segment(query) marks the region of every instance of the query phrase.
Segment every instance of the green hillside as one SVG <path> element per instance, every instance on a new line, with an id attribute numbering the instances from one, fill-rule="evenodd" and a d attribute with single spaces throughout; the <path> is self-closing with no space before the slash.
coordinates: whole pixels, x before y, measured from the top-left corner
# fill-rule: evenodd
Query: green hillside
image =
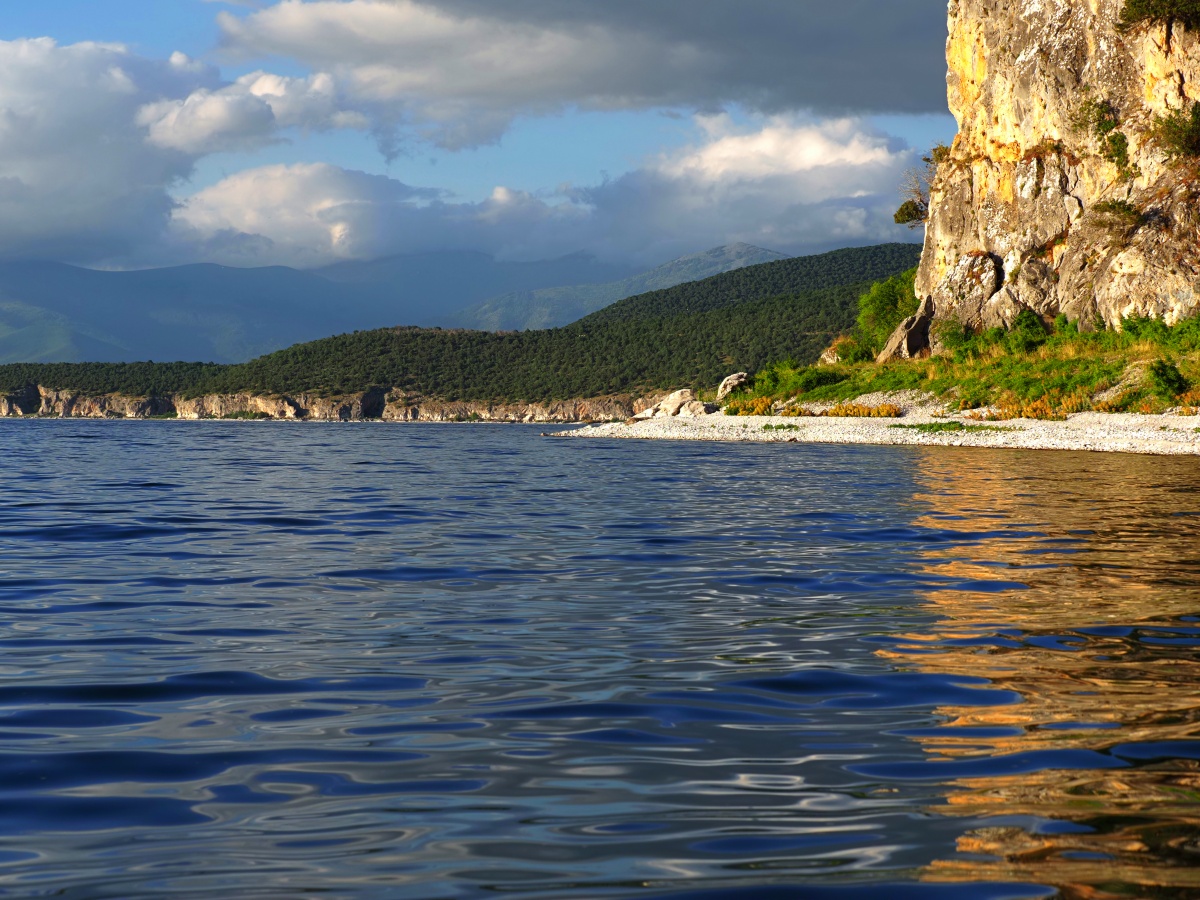
<path id="1" fill-rule="evenodd" d="M 11 392 L 32 383 L 60 389 L 141 394 L 168 392 L 187 394 L 249 392 L 269 394 L 309 391 L 336 394 L 395 387 L 420 395 L 451 400 L 545 400 L 684 386 L 711 387 L 731 371 L 755 370 L 780 359 L 811 363 L 832 338 L 853 326 L 859 295 L 876 279 L 910 268 L 916 255 L 908 245 L 888 245 L 771 263 L 624 301 L 565 328 L 515 333 L 403 328 L 358 332 L 300 344 L 240 365 L 219 366 L 177 363 L 20 365 L 0 366 L 0 390 Z"/>
<path id="2" fill-rule="evenodd" d="M 686 314 L 727 307 L 747 300 L 789 294 L 797 294 L 855 283 L 881 280 L 916 266 L 920 262 L 921 246 L 914 244 L 887 244 L 864 248 L 849 248 L 813 256 L 799 257 L 747 267 L 698 281 L 625 299 L 580 321 L 593 324 L 603 322 Z"/>

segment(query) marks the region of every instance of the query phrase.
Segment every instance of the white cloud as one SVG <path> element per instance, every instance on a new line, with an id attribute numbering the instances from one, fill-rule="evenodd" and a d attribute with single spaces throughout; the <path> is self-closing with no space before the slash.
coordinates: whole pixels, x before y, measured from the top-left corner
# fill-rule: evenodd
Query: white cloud
<path id="1" fill-rule="evenodd" d="M 0 42 L 0 184 L 0 253 L 7 257 L 41 257 L 86 262 L 131 252 L 163 232 L 174 206 L 166 188 L 190 174 L 192 158 L 148 143 L 135 121 L 141 106 L 161 96 L 182 96 L 217 82 L 215 72 L 179 54 L 164 62 L 144 60 L 119 45 L 84 43 L 62 47 L 48 39 Z"/>
<path id="2" fill-rule="evenodd" d="M 194 242 L 221 261 L 236 264 L 287 264 L 297 266 L 314 266 L 342 259 L 369 259 L 397 250 L 388 226 L 403 212 L 415 210 L 438 195 L 436 191 L 414 189 L 388 177 L 347 170 L 323 163 L 310 165 L 270 166 L 240 172 L 192 196 L 177 213 L 174 225 L 177 240 L 184 244 Z"/>
<path id="3" fill-rule="evenodd" d="M 333 79 L 329 75 L 319 74 L 305 78 L 291 78 L 259 71 L 239 78 L 234 83 L 214 90 L 200 89 L 182 98 L 156 101 L 143 107 L 138 113 L 138 124 L 146 128 L 151 144 L 199 156 L 222 151 L 251 149 L 278 140 L 280 129 L 296 127 L 312 130 L 339 128 L 368 129 L 371 123 L 360 113 L 341 109 Z"/>
<path id="4" fill-rule="evenodd" d="M 798 122 L 793 117 L 775 116 L 756 130 L 739 131 L 727 114 L 697 117 L 709 139 L 706 144 L 665 161 L 660 167 L 661 171 L 674 177 L 689 177 L 709 182 L 734 182 L 753 181 L 821 169 L 829 170 L 841 167 L 864 168 L 890 165 L 894 155 L 885 136 L 864 131 L 859 121 L 848 119 L 812 123 Z"/>
<path id="5" fill-rule="evenodd" d="M 225 13 L 219 19 L 227 45 L 255 55 L 276 54 L 292 56 L 317 69 L 332 72 L 354 103 L 372 108 L 378 116 L 415 125 L 423 137 L 451 148 L 496 141 L 517 114 L 557 112 L 569 104 L 602 108 L 652 103 L 629 60 L 664 54 L 654 41 L 634 34 L 620 35 L 592 26 L 568 30 L 479 16 L 460 17 L 408 0 L 357 0 L 304 3 L 287 0 L 244 19 Z M 686 67 L 686 47 L 665 52 Z"/>
<path id="6" fill-rule="evenodd" d="M 284 129 L 368 128 L 365 116 L 342 109 L 333 80 L 326 74 L 294 79 L 257 71 L 226 85 L 215 69 L 177 52 L 165 61 L 142 58 L 122 45 L 89 43 L 61 46 L 49 39 L 0 41 L 0 258 L 46 258 L 86 264 L 104 264 L 157 259 L 176 205 L 169 192 L 189 177 L 198 158 L 213 152 L 253 148 L 278 140 Z"/>
<path id="7" fill-rule="evenodd" d="M 545 258 L 585 249 L 607 258 L 651 264 L 705 247 L 740 240 L 793 252 L 881 240 L 909 239 L 891 220 L 900 172 L 914 156 L 854 119 L 821 123 L 777 117 L 740 129 L 724 117 L 705 119 L 705 139 L 696 146 L 659 158 L 616 180 L 592 187 L 566 190 L 550 201 L 500 186 L 482 203 L 453 203 L 431 191 L 411 188 L 394 180 L 326 165 L 266 167 L 239 173 L 189 199 L 175 217 L 177 239 L 194 243 L 214 259 L 233 264 L 316 265 L 348 258 L 371 258 L 391 253 L 443 249 L 473 249 L 519 259 Z"/>

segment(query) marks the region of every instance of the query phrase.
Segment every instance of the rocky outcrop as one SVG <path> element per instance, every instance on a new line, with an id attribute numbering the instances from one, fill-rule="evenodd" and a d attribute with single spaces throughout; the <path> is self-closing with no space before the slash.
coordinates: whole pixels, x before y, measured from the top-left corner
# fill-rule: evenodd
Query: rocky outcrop
<path id="1" fill-rule="evenodd" d="M 680 390 L 669 395 L 656 404 L 635 415 L 634 418 L 643 419 L 677 417 L 693 418 L 710 414 L 718 411 L 719 407 L 715 404 L 707 404 L 700 401 L 691 390 Z"/>
<path id="2" fill-rule="evenodd" d="M 1200 181 L 1195 163 L 1171 159 L 1152 137 L 1156 118 L 1190 108 L 1200 97 L 1200 30 L 1188 30 L 1181 24 L 1146 24 L 1123 30 L 1117 27 L 1124 0 L 949 0 L 948 96 L 960 128 L 948 160 L 941 165 L 931 195 L 924 251 L 916 285 L 919 297 L 932 297 L 939 318 L 956 318 L 975 327 L 1006 326 L 1025 308 L 1050 318 L 1062 313 L 1084 325 L 1118 326 L 1121 318 L 1146 314 L 1173 323 L 1200 309 Z"/>
<path id="3" fill-rule="evenodd" d="M 723 400 L 732 393 L 750 383 L 751 379 L 748 373 L 744 372 L 739 372 L 728 376 L 723 380 L 718 389 L 716 397 L 717 403 Z"/>
<path id="4" fill-rule="evenodd" d="M 460 422 L 465 421 L 544 423 L 574 423 L 624 420 L 634 414 L 636 403 L 630 398 L 619 397 L 523 404 L 454 402 L 422 400 L 414 398 L 397 397 L 388 401 L 380 416 L 386 421 Z"/>
<path id="5" fill-rule="evenodd" d="M 930 331 L 935 312 L 933 302 L 930 298 L 926 298 L 913 316 L 906 319 L 900 324 L 876 359 L 876 363 L 881 364 L 895 360 L 916 358 L 924 353 L 930 347 Z"/>
<path id="6" fill-rule="evenodd" d="M 190 398 L 169 395 L 151 398 L 50 389 L 32 385 L 0 398 L 0 417 L 117 418 L 175 417 L 185 419 L 258 418 L 284 420 L 341 421 L 380 420 L 398 422 L 468 422 L 586 423 L 623 420 L 656 406 L 664 397 L 660 394 L 639 398 L 622 396 L 536 403 L 455 402 L 425 399 L 395 391 L 374 390 L 332 397 L 303 393 L 294 395 L 216 394 Z"/>

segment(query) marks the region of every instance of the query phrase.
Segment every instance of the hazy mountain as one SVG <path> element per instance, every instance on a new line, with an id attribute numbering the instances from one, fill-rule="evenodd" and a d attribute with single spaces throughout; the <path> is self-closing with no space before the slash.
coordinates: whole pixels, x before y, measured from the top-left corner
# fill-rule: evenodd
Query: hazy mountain
<path id="1" fill-rule="evenodd" d="M 434 253 L 393 257 L 365 263 L 345 263 L 310 272 L 281 267 L 242 269 L 203 264 L 132 272 L 104 272 L 55 263 L 23 262 L 0 264 L 0 362 L 175 360 L 240 362 L 290 345 L 338 333 L 399 325 L 449 326 L 452 313 L 484 298 L 507 292 L 627 277 L 631 270 L 605 264 L 582 254 L 541 262 L 508 264 L 478 253 Z"/>
<path id="2" fill-rule="evenodd" d="M 742 243 L 736 243 L 677 259 L 644 273 L 603 284 L 575 284 L 570 286 L 514 291 L 469 307 L 452 318 L 456 324 L 467 328 L 496 331 L 543 329 L 563 326 L 625 298 L 690 282 L 746 267 L 788 258 L 783 254 Z"/>

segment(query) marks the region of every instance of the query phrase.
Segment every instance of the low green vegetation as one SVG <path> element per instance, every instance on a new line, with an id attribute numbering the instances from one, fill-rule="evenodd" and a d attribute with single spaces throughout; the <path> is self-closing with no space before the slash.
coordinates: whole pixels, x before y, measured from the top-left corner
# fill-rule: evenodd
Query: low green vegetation
<path id="1" fill-rule="evenodd" d="M 909 430 L 924 434 L 929 434 L 995 432 L 1011 432 L 1017 429 L 1007 427 L 969 424 L 957 421 L 910 424 L 897 424 L 888 426 L 888 428 Z"/>
<path id="2" fill-rule="evenodd" d="M 982 410 L 978 415 L 988 419 L 1031 418 L 1056 419 L 1083 410 L 1157 412 L 1179 405 L 1189 412 L 1200 405 L 1200 318 L 1188 319 L 1172 327 L 1152 318 L 1125 319 L 1120 330 L 1083 330 L 1062 316 L 1050 324 L 1026 309 L 1008 329 L 994 328 L 979 334 L 958 324 L 942 322 L 934 330 L 944 352 L 930 358 L 875 365 L 869 362 L 842 362 L 836 365 L 804 366 L 787 360 L 761 369 L 749 389 L 731 398 L 727 413 L 762 416 L 780 408 L 796 409 L 805 404 L 841 403 L 870 393 L 915 390 L 929 393 L 962 410 Z M 908 298 L 886 292 L 877 285 L 861 299 L 860 311 L 871 321 L 896 321 L 911 304 Z M 893 296 L 894 308 L 881 310 L 883 295 Z M 866 343 L 861 316 L 854 340 Z"/>
<path id="3" fill-rule="evenodd" d="M 1131 232 L 1142 225 L 1145 218 L 1142 212 L 1126 200 L 1109 200 L 1096 203 L 1092 208 L 1092 212 L 1098 224 L 1112 231 L 1126 233 Z"/>
<path id="4" fill-rule="evenodd" d="M 1200 0 L 1126 0 L 1120 14 L 1120 21 L 1123 26 L 1130 27 L 1144 22 L 1161 23 L 1180 22 L 1189 28 L 1200 27 Z"/>
<path id="5" fill-rule="evenodd" d="M 1075 130 L 1088 133 L 1097 141 L 1100 156 L 1116 166 L 1124 179 L 1138 174 L 1131 163 L 1129 155 L 1129 142 L 1127 137 L 1120 129 L 1120 118 L 1117 110 L 1110 100 L 1089 95 L 1084 97 L 1077 110 L 1072 126 Z"/>

